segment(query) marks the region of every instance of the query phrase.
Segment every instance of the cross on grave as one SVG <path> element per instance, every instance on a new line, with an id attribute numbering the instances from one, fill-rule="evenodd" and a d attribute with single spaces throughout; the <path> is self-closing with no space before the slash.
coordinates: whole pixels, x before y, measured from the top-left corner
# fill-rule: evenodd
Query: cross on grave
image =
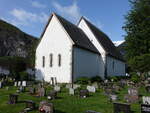
<path id="1" fill-rule="evenodd" d="M 40 102 L 39 109 L 40 113 L 54 113 L 54 108 L 52 103 L 49 103 L 45 101 L 41 101 L 43 102 Z"/>
<path id="2" fill-rule="evenodd" d="M 114 113 L 133 113 L 131 112 L 131 108 L 130 104 L 122 103 L 113 103 L 114 109 Z"/>

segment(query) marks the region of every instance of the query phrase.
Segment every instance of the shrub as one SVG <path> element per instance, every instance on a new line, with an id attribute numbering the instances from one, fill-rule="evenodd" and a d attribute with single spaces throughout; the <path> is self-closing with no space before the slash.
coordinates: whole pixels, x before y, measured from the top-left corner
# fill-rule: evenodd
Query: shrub
<path id="1" fill-rule="evenodd" d="M 76 83 L 85 85 L 89 83 L 90 79 L 87 77 L 79 77 L 78 79 L 77 77 Z"/>
<path id="2" fill-rule="evenodd" d="M 19 72 L 20 78 L 20 80 L 24 81 L 22 80 L 28 80 L 29 78 L 28 73 L 25 71 L 21 72 Z"/>
<path id="3" fill-rule="evenodd" d="M 98 82 L 102 82 L 102 78 L 99 76 L 95 76 L 90 78 L 91 83 Z"/>
<path id="4" fill-rule="evenodd" d="M 138 73 L 134 73 L 134 72 L 130 74 L 131 76 L 131 81 L 135 83 L 138 83 L 140 81 L 140 77 L 136 74 Z"/>

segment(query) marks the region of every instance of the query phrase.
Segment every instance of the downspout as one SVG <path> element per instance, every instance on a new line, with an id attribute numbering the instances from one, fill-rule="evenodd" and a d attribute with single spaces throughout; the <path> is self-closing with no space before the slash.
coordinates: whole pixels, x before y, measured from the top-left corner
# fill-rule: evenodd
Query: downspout
<path id="1" fill-rule="evenodd" d="M 104 73 L 105 75 L 104 76 L 106 80 L 107 78 L 107 54 L 105 54 L 105 66 L 104 64 L 105 69 Z"/>
<path id="2" fill-rule="evenodd" d="M 74 44 L 72 47 L 72 67 L 71 80 L 71 86 L 73 89 L 74 79 Z"/>

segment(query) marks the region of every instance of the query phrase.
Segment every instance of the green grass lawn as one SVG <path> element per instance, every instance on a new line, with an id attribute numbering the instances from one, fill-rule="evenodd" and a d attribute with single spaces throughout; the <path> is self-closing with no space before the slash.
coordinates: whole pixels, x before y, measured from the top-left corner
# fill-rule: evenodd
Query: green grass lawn
<path id="1" fill-rule="evenodd" d="M 54 104 L 55 112 L 56 113 L 85 113 L 85 111 L 90 110 L 94 110 L 98 112 L 105 113 L 113 113 L 113 104 L 107 100 L 109 99 L 104 95 L 102 90 L 97 91 L 96 93 L 90 94 L 90 97 L 83 99 L 82 99 L 77 96 L 70 96 L 68 93 L 67 89 L 64 88 L 61 93 L 57 94 L 59 98 L 54 100 L 48 101 Z M 18 113 L 25 108 L 25 104 L 23 103 L 18 103 L 15 105 L 11 105 L 7 104 L 9 94 L 11 93 L 15 93 L 16 92 L 16 88 L 15 87 L 11 87 L 8 91 L 4 88 L 0 89 L 0 113 Z M 44 100 L 48 100 L 47 99 L 46 97 L 39 98 L 41 97 L 35 97 L 28 94 L 28 92 L 24 93 L 20 93 L 19 96 L 19 101 L 27 100 L 31 100 L 35 101 L 37 106 L 38 106 L 40 101 Z M 135 103 L 134 105 L 133 103 L 131 107 L 133 112 L 135 113 L 140 113 L 140 105 L 139 103 Z M 127 93 L 127 88 L 125 88 L 118 93 L 120 100 L 118 101 L 123 102 L 124 102 L 123 98 L 125 93 L 126 95 Z M 145 92 L 144 88 L 142 88 L 139 90 L 141 95 L 150 95 Z M 30 112 L 32 113 L 40 113 L 36 110 L 34 111 Z"/>

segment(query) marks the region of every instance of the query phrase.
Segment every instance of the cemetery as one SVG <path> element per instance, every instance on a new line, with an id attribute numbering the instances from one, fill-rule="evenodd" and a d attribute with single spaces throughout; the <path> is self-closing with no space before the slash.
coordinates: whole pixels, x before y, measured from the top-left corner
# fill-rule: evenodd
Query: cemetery
<path id="1" fill-rule="evenodd" d="M 136 83 L 130 83 L 133 82 L 129 79 L 125 79 L 116 81 L 109 80 L 101 81 L 96 81 L 92 84 L 89 80 L 87 83 L 84 81 L 77 82 L 73 84 L 51 84 L 47 82 L 27 81 L 15 81 L 14 80 L 13 85 L 7 85 L 5 80 L 3 79 L 0 83 L 1 83 L 0 94 L 0 113 L 8 112 L 9 113 L 45 113 L 141 113 L 149 113 L 150 111 L 150 95 L 148 90 L 147 92 L 147 86 L 150 82 L 147 80 Z M 139 85 L 139 84 L 143 84 L 144 85 Z"/>

